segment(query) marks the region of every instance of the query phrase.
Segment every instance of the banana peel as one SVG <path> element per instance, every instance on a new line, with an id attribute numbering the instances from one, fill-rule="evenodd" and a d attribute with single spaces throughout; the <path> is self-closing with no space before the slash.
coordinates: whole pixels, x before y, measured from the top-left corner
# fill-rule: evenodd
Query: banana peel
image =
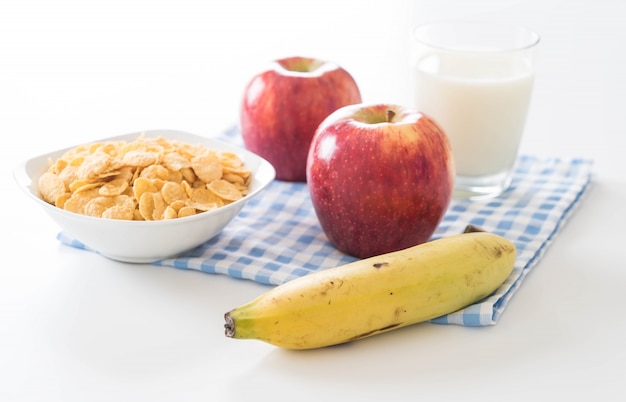
<path id="1" fill-rule="evenodd" d="M 515 245 L 503 237 L 469 225 L 464 233 L 434 240 L 402 250 L 352 262 L 338 267 L 316 272 L 275 287 L 248 303 L 225 313 L 225 336 L 237 339 L 255 339 L 286 349 L 312 349 L 350 342 L 429 320 L 456 311 L 481 300 L 495 291 L 512 272 L 516 256 Z"/>

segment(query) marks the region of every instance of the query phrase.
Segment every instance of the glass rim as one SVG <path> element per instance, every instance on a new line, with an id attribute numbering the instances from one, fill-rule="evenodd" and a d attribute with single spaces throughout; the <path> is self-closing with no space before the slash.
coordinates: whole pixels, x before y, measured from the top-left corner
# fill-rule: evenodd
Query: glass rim
<path id="1" fill-rule="evenodd" d="M 415 27 L 412 32 L 413 37 L 417 42 L 434 49 L 451 52 L 493 53 L 515 52 L 527 50 L 533 48 L 540 42 L 541 38 L 537 32 L 522 25 L 514 24 L 491 22 L 467 21 L 441 21 L 422 24 Z M 506 29 L 510 33 L 523 31 L 528 37 L 523 44 L 517 45 L 506 46 L 497 49 L 485 48 L 477 48 L 467 49 L 438 43 L 429 38 L 425 37 L 430 30 L 438 28 L 444 28 L 448 29 L 456 27 L 462 29 L 472 29 L 488 27 L 491 29 L 497 29 L 501 32 Z"/>

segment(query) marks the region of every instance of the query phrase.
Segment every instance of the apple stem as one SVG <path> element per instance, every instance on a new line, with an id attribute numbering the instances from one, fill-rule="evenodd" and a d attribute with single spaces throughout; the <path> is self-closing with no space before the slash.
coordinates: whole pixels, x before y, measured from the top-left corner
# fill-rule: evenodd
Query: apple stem
<path id="1" fill-rule="evenodd" d="M 389 109 L 387 109 L 386 112 L 386 122 L 390 124 L 393 118 L 396 114 L 393 110 Z"/>

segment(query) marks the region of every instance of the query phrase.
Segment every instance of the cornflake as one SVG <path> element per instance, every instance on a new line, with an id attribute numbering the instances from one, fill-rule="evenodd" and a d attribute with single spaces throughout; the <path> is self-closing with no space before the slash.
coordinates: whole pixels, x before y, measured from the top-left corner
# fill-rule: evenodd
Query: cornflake
<path id="1" fill-rule="evenodd" d="M 149 138 L 142 135 L 134 141 L 110 141 L 82 145 L 68 151 L 58 159 L 50 162 L 48 170 L 39 178 L 38 185 L 41 198 L 56 207 L 80 214 L 108 219 L 131 220 L 158 220 L 180 218 L 212 210 L 233 202 L 247 195 L 252 173 L 234 153 L 214 150 L 200 144 L 194 145 L 174 140 L 167 140 L 161 137 Z"/>

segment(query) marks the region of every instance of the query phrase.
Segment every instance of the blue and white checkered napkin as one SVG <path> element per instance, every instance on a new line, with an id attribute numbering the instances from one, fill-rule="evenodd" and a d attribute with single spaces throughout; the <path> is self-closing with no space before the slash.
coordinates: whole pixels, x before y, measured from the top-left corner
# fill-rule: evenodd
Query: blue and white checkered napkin
<path id="1" fill-rule="evenodd" d="M 590 182 L 592 162 L 582 159 L 540 159 L 523 155 L 519 160 L 510 190 L 500 197 L 483 201 L 453 200 L 433 238 L 461 233 L 468 224 L 476 225 L 505 237 L 514 242 L 519 250 L 514 270 L 504 284 L 492 295 L 481 302 L 454 313 L 432 320 L 433 323 L 472 326 L 494 325 L 525 277 L 538 262 L 565 222 L 579 204 Z M 270 285 L 278 285 L 309 273 L 351 262 L 356 259 L 338 251 L 327 241 L 313 209 L 306 184 L 274 181 L 264 192 L 246 204 L 237 217 L 216 237 L 197 248 L 175 258 L 158 261 L 154 265 L 187 269 L 251 280 Z M 58 238 L 64 243 L 81 248 L 80 244 L 61 233 Z M 234 142 L 239 141 L 236 130 L 231 130 L 222 138 Z"/>

